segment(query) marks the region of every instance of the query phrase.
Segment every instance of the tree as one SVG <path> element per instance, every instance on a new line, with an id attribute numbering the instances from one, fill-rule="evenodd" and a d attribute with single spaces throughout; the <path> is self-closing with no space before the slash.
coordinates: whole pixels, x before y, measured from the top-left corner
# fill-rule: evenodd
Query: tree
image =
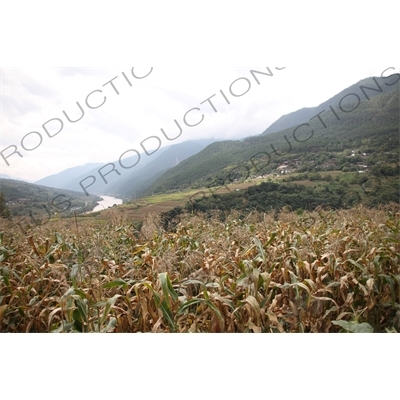
<path id="1" fill-rule="evenodd" d="M 5 198 L 4 197 L 3 192 L 0 192 L 0 218 L 7 218 L 10 216 L 10 212 L 6 204 Z"/>

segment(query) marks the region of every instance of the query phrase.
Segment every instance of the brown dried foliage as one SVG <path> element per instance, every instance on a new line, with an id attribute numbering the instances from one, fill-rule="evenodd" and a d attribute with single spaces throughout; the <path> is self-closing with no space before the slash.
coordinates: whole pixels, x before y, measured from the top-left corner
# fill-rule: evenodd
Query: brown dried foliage
<path id="1" fill-rule="evenodd" d="M 223 223 L 216 217 L 209 219 L 199 216 L 185 216 L 173 232 L 166 232 L 160 228 L 158 216 L 148 216 L 140 233 L 118 215 L 105 226 L 57 221 L 31 229 L 27 235 L 14 228 L 1 234 L 0 257 L 0 332 L 291 332 L 330 332 L 351 331 L 400 332 L 400 212 L 397 205 L 372 210 L 363 207 L 340 211 L 319 210 L 301 217 L 288 211 L 278 215 L 253 213 L 244 218 L 233 214 Z"/>

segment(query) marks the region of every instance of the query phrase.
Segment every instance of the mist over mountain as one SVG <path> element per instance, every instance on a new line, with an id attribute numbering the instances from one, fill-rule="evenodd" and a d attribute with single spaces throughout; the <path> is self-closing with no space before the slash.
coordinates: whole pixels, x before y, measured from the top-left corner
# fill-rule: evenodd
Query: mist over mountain
<path id="1" fill-rule="evenodd" d="M 162 148 L 155 152 L 149 155 L 141 154 L 139 162 L 137 156 L 130 157 L 124 160 L 124 165 L 137 164 L 132 170 L 127 170 L 119 167 L 119 161 L 115 161 L 102 164 L 98 163 L 94 164 L 87 164 L 83 166 L 74 167 L 42 179 L 36 182 L 37 184 L 55 188 L 65 189 L 84 193 L 82 186 L 87 188 L 88 193 L 93 194 L 106 194 L 130 198 L 138 196 L 160 176 L 169 169 L 173 167 L 202 150 L 208 145 L 213 142 L 213 138 L 203 140 L 193 140 Z M 106 181 L 100 176 L 99 170 L 104 176 Z M 113 165 L 119 173 L 113 171 Z"/>
<path id="2" fill-rule="evenodd" d="M 170 169 L 180 164 L 192 156 L 200 152 L 214 141 L 213 139 L 206 139 L 200 140 L 187 141 L 170 147 L 161 154 L 139 170 L 134 170 L 130 175 L 114 184 L 111 187 L 111 192 L 119 195 L 125 198 L 133 199 L 138 197 L 161 176 Z"/>
<path id="3" fill-rule="evenodd" d="M 41 179 L 35 182 L 35 184 L 54 188 L 69 189 L 74 190 L 68 187 L 68 182 L 75 179 L 76 177 L 81 175 L 86 174 L 94 169 L 99 168 L 104 165 L 100 163 L 90 163 L 83 166 L 79 166 L 70 168 L 59 173 L 54 174 Z M 75 190 L 77 189 L 75 186 Z"/>
<path id="4" fill-rule="evenodd" d="M 32 183 L 31 181 L 27 180 L 23 180 L 17 177 L 10 176 L 6 174 L 0 174 L 0 179 L 5 179 L 19 181 L 25 181 L 31 183 Z"/>
<path id="5" fill-rule="evenodd" d="M 9 176 L 5 174 L 0 174 L 0 179 L 14 179 Z"/>

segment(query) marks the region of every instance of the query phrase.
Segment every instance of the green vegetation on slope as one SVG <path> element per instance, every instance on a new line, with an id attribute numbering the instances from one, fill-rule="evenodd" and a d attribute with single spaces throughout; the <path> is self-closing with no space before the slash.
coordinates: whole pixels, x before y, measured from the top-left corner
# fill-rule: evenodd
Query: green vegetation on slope
<path id="1" fill-rule="evenodd" d="M 10 212 L 5 200 L 3 192 L 0 192 L 0 218 L 7 218 L 10 216 Z"/>
<path id="2" fill-rule="evenodd" d="M 190 188 L 213 187 L 254 176 L 281 173 L 278 169 L 282 164 L 287 165 L 290 172 L 342 171 L 346 172 L 357 171 L 361 163 L 369 169 L 378 166 L 382 168 L 395 167 L 399 158 L 399 93 L 396 91 L 364 101 L 351 113 L 336 109 L 334 113 L 329 109 L 318 117 L 304 123 L 310 124 L 296 130 L 296 126 L 277 133 L 248 138 L 243 141 L 216 143 L 167 172 L 149 189 L 147 193 L 159 193 Z M 353 110 L 358 105 L 353 103 L 343 103 L 341 107 L 345 110 Z"/>
<path id="3" fill-rule="evenodd" d="M 271 125 L 264 133 L 264 135 L 284 130 L 301 124 L 309 120 L 324 111 L 328 110 L 330 106 L 337 109 L 340 103 L 345 104 L 345 101 L 342 102 L 343 98 L 355 99 L 355 94 L 363 100 L 384 94 L 392 93 L 399 90 L 399 85 L 393 84 L 396 80 L 396 77 L 390 77 L 384 78 L 376 77 L 374 78 L 367 78 L 349 87 L 317 107 L 311 108 L 304 108 L 295 112 L 283 116 Z"/>
<path id="4" fill-rule="evenodd" d="M 70 215 L 75 211 L 79 213 L 87 212 L 92 210 L 100 199 L 97 195 L 88 197 L 85 194 L 61 189 L 53 189 L 46 187 L 19 181 L 0 179 L 0 187 L 3 194 L 6 205 L 10 213 L 10 219 L 17 217 L 26 217 L 37 221 L 54 216 L 55 213 L 65 216 Z M 2 223 L 7 222 L 3 220 Z"/>
<path id="5" fill-rule="evenodd" d="M 370 207 L 375 207 L 393 202 L 400 203 L 400 184 L 398 179 L 388 180 L 382 180 L 377 177 L 362 176 L 346 174 L 342 177 L 334 179 L 329 175 L 322 176 L 310 174 L 304 174 L 309 176 L 311 185 L 307 185 L 295 183 L 283 184 L 271 182 L 264 182 L 239 191 L 221 194 L 211 194 L 205 190 L 192 197 L 185 207 L 176 207 L 169 211 L 162 214 L 165 229 L 169 227 L 172 221 L 185 212 L 199 212 L 211 214 L 215 211 L 221 212 L 220 216 L 225 217 L 236 211 L 247 214 L 253 211 L 262 212 L 278 211 L 288 209 L 295 211 L 300 215 L 305 211 L 311 211 L 321 206 L 330 209 L 345 209 L 353 207 L 359 204 Z M 349 176 L 350 180 L 346 181 Z"/>

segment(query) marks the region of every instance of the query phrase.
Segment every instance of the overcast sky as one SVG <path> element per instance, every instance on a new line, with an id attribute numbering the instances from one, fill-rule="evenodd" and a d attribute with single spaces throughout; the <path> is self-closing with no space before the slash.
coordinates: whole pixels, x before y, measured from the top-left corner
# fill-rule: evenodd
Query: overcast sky
<path id="1" fill-rule="evenodd" d="M 134 67 L 123 67 L 116 69 L 61 68 L 1 69 L 1 136 L 0 151 L 15 145 L 22 157 L 15 153 L 7 159 L 10 166 L 0 156 L 0 173 L 25 180 L 34 181 L 72 167 L 94 162 L 107 163 L 118 159 L 124 153 L 133 148 L 142 152 L 140 142 L 153 135 L 159 137 L 164 145 L 200 138 L 237 139 L 260 134 L 281 116 L 305 107 L 315 107 L 349 86 L 369 76 L 380 76 L 389 66 L 379 67 L 334 67 L 330 68 L 312 67 L 286 67 L 269 67 L 274 76 L 257 75 L 260 85 L 251 74 L 251 70 L 267 72 L 267 67 L 217 68 Z M 174 141 L 168 141 L 162 133 L 161 128 L 172 138 L 179 134 L 175 118 L 183 129 L 182 135 Z M 202 122 L 194 127 L 189 127 L 183 123 L 184 115 L 193 108 L 201 108 L 188 113 L 187 124 L 196 125 L 204 115 Z M 82 119 L 74 123 L 69 122 L 63 111 L 74 121 L 83 115 L 76 102 L 79 102 L 85 114 Z M 11 147 L 2 153 L 7 157 L 16 149 Z M 42 125 L 57 118 L 45 125 L 52 139 L 46 133 Z M 154 139 L 145 143 L 149 146 L 158 142 Z M 220 93 L 221 89 L 228 100 Z"/>

